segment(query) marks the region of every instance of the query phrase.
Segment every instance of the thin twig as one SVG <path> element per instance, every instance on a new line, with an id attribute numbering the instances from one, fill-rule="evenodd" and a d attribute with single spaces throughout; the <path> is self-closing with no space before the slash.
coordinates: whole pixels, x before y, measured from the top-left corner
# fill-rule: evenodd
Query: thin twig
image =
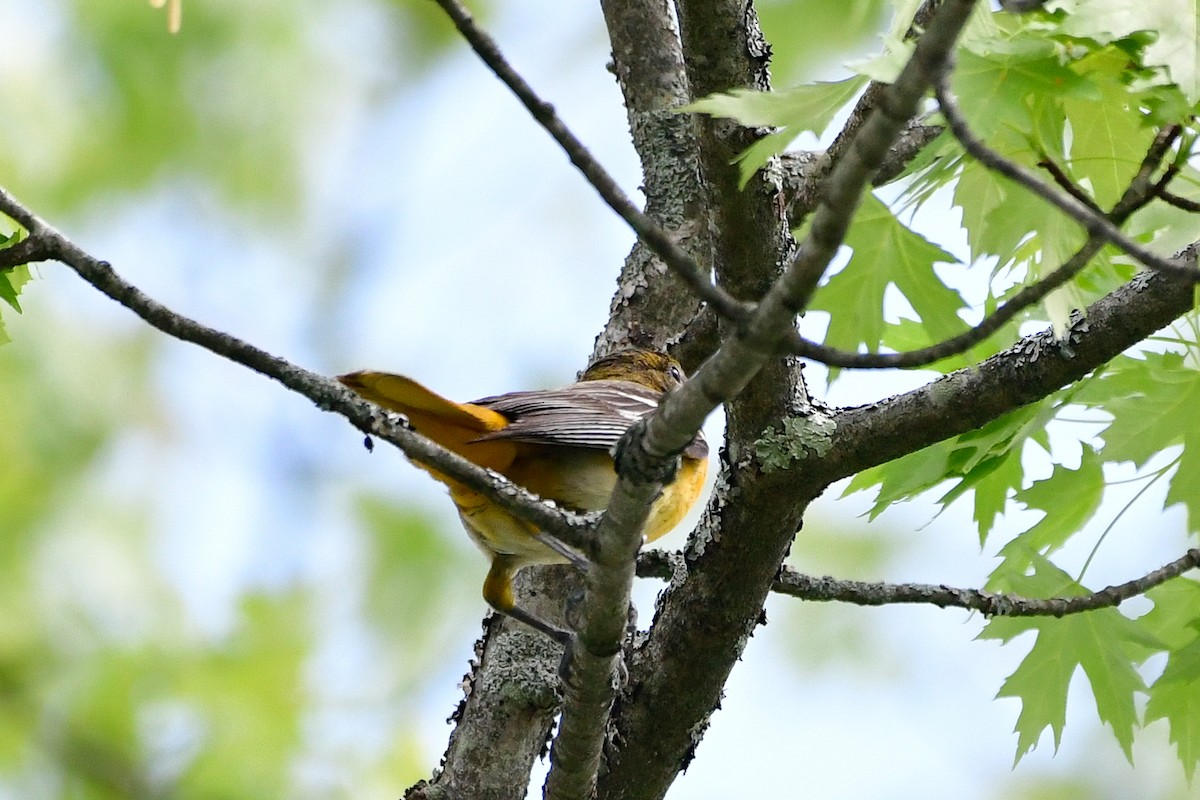
<path id="1" fill-rule="evenodd" d="M 1085 228 L 1088 233 L 1116 246 L 1149 268 L 1194 280 L 1200 279 L 1200 271 L 1162 256 L 1134 241 L 1103 215 L 1098 214 L 1070 195 L 1041 180 L 1035 173 L 1003 157 L 983 143 L 970 128 L 949 86 L 949 63 L 936 78 L 934 90 L 943 114 L 954 136 L 968 153 L 989 168 L 1009 178 L 1061 210 Z"/>
<path id="2" fill-rule="evenodd" d="M 958 607 L 979 611 L 987 616 L 1061 616 L 1116 606 L 1200 565 L 1200 549 L 1190 549 L 1184 556 L 1144 576 L 1085 595 L 1040 599 L 937 585 L 872 583 L 802 575 L 787 569 L 783 570 L 773 589 L 779 593 L 813 601 L 840 601 L 863 605 L 877 605 L 907 603 L 926 603 L 944 607 Z"/>
<path id="3" fill-rule="evenodd" d="M 1190 213 L 1200 213 L 1200 202 L 1195 201 L 1175 194 L 1164 189 L 1158 193 L 1158 197 L 1169 204 Z"/>
<path id="4" fill-rule="evenodd" d="M 437 0 L 438 4 L 452 20 L 459 31 L 486 66 L 511 90 L 533 117 L 559 145 L 609 207 L 622 218 L 658 257 L 684 280 L 693 292 L 729 320 L 739 323 L 748 317 L 751 306 L 736 299 L 715 285 L 709 277 L 709 271 L 703 268 L 660 227 L 632 203 L 617 183 L 559 118 L 552 105 L 542 100 L 523 77 L 510 65 L 493 39 L 478 26 L 468 10 L 456 0 Z"/>
<path id="5" fill-rule="evenodd" d="M 1093 236 L 1068 260 L 1040 280 L 1024 288 L 976 325 L 959 334 L 926 347 L 897 353 L 862 353 L 835 348 L 806 339 L 797 334 L 789 338 L 788 345 L 792 353 L 830 366 L 862 369 L 917 368 L 963 353 L 985 340 L 1026 309 L 1045 298 L 1048 294 L 1080 273 L 1104 245 L 1104 240 Z"/>
<path id="6" fill-rule="evenodd" d="M 1037 165 L 1047 170 L 1062 189 L 1095 213 L 1100 214 L 1105 213 L 1087 193 L 1077 184 L 1071 178 L 1056 162 L 1044 153 L 1042 158 Z"/>
<path id="7" fill-rule="evenodd" d="M 921 367 L 964 352 L 983 341 L 1019 314 L 1080 273 L 1106 242 L 1100 235 L 1091 234 L 1086 242 L 1068 260 L 1036 282 L 1023 288 L 1007 302 L 968 330 L 930 346 L 900 353 L 861 353 L 834 348 L 805 339 L 797 333 L 790 337 L 787 344 L 792 353 L 835 367 L 868 369 Z M 1180 125 L 1168 125 L 1158 132 L 1144 156 L 1137 172 L 1107 217 L 1113 224 L 1118 225 L 1165 191 L 1165 180 L 1174 173 L 1171 169 L 1156 183 L 1151 182 L 1152 175 L 1157 170 L 1181 131 Z"/>
<path id="8" fill-rule="evenodd" d="M 977 611 L 987 616 L 1063 616 L 1116 606 L 1194 568 L 1200 567 L 1200 549 L 1190 549 L 1181 557 L 1141 577 L 1088 594 L 1039 599 L 1009 594 L 931 584 L 870 582 L 806 575 L 784 566 L 770 588 L 776 593 L 814 602 L 840 602 L 865 606 L 900 604 L 928 604 L 942 608 L 953 607 Z M 643 578 L 673 579 L 680 554 L 648 550 L 639 556 L 637 574 Z"/>

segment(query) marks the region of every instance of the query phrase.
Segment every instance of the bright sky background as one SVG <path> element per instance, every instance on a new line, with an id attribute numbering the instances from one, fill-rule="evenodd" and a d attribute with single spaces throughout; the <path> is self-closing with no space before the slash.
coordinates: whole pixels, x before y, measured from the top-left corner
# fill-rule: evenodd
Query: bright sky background
<path id="1" fill-rule="evenodd" d="M 464 46 L 398 92 L 372 92 L 382 45 L 371 5 L 346 4 L 351 12 L 313 20 L 312 32 L 348 88 L 305 134 L 310 149 L 303 207 L 311 223 L 300 240 L 278 238 L 256 220 L 237 219 L 194 181 L 166 181 L 149 197 L 110 198 L 62 227 L 141 288 L 170 307 L 318 371 L 332 374 L 367 367 L 404 372 L 457 399 L 569 381 L 584 363 L 605 317 L 619 266 L 634 241 L 554 146 Z M 1109 732 L 1100 730 L 1087 686 L 1073 686 L 1065 739 L 1056 759 L 1049 736 L 1011 773 L 1018 702 L 992 698 L 1029 646 L 973 642 L 983 623 L 978 616 L 926 607 L 856 609 L 775 599 L 731 680 L 694 763 L 669 794 L 673 800 L 756 796 L 998 798 L 1082 769 L 1093 774 L 1098 798 L 1149 797 L 1180 783 L 1178 762 L 1161 746 L 1138 746 L 1132 772 Z M 364 638 L 345 627 L 349 613 L 337 593 L 356 573 L 349 506 L 355 487 L 368 486 L 438 512 L 453 546 L 471 549 L 438 485 L 382 446 L 367 455 L 355 430 L 263 379 L 187 344 L 162 341 L 153 367 L 166 417 L 144 420 L 109 451 L 92 490 L 118 497 L 152 498 L 157 559 L 203 628 L 218 634 L 230 624 L 239 592 L 249 585 L 282 585 L 299 575 L 319 582 L 331 599 L 324 644 L 313 666 L 314 680 L 347 695 L 369 697 L 385 679 Z M 525 0 L 500 4 L 488 25 L 512 61 L 632 193 L 637 185 L 637 166 L 595 8 L 576 4 Z M 823 572 L 821 548 L 875 548 L 880 539 L 896 543 L 880 564 L 851 577 L 981 586 L 1000 540 L 981 553 L 964 503 L 935 519 L 933 506 L 900 508 L 868 527 L 861 518 L 870 498 L 839 499 L 834 489 L 816 503 L 792 563 Z M 26 293 L 24 318 L 5 317 L 15 341 L 53 335 L 56 319 L 85 325 L 100 339 L 139 331 L 141 323 L 57 266 L 46 266 Z M 442 660 L 412 687 L 411 714 L 432 769 L 441 753 L 484 603 L 473 595 L 451 610 Z M 1088 575 L 1096 587 L 1134 577 L 1175 557 L 1181 514 L 1160 514 L 1161 494 L 1112 534 Z M 918 375 L 847 377 L 826 399 L 835 404 L 865 403 L 918 384 Z M 314 738 L 336 746 L 377 733 L 369 718 L 330 715 Z M 47 36 L 14 41 L 0 68 L 60 55 L 49 19 Z M 305 263 L 343 261 L 343 279 L 332 287 Z M 947 212 L 924 220 L 927 231 L 956 239 L 956 220 Z M 649 620 L 656 584 L 638 586 L 642 620 Z M 318 786 L 339 765 L 318 760 L 306 768 Z M 1013 514 L 1004 523 L 1013 533 L 1037 520 L 1035 515 Z M 1067 460 L 1078 459 L 1070 430 L 1056 437 Z M 487 563 L 473 554 L 471 584 L 482 578 Z M 1120 500 L 1106 507 L 1095 535 L 1120 510 Z M 98 594 L 114 591 L 114 581 L 91 579 Z M 1166 741 L 1161 722 L 1141 740 Z M 1079 566 L 1087 552 L 1069 552 L 1063 562 Z M 681 547 L 684 534 L 677 531 L 662 546 Z M 719 419 L 708 432 L 719 441 Z"/>

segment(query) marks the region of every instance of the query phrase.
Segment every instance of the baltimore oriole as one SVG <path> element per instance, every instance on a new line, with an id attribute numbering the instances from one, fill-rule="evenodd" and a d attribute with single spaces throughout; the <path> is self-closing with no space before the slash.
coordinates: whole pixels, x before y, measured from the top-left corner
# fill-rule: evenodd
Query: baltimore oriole
<path id="1" fill-rule="evenodd" d="M 557 389 L 517 392 L 456 404 L 406 377 L 388 373 L 361 371 L 339 376 L 339 381 L 373 403 L 405 415 L 419 433 L 482 467 L 495 470 L 517 484 L 570 510 L 585 512 L 604 509 L 617 480 L 611 451 L 630 426 L 653 411 L 664 394 L 680 386 L 686 377 L 678 362 L 663 353 L 637 349 L 614 353 L 592 363 L 576 383 Z M 492 560 L 483 588 L 483 597 L 493 608 L 564 642 L 568 635 L 515 605 L 511 579 L 522 567 L 533 564 L 564 563 L 570 560 L 547 544 L 534 526 L 513 516 L 481 494 L 430 467 L 417 464 L 447 486 L 468 534 Z M 650 542 L 676 527 L 700 495 L 707 470 L 708 444 L 701 433 L 682 452 L 681 467 L 653 505 L 643 534 Z"/>

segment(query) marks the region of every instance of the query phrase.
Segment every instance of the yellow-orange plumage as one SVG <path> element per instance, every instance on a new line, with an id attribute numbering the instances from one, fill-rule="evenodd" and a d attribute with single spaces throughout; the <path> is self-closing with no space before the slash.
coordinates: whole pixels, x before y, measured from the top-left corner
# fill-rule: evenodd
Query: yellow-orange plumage
<path id="1" fill-rule="evenodd" d="M 577 512 L 604 509 L 616 480 L 610 449 L 632 423 L 653 411 L 662 394 L 680 385 L 685 377 L 677 362 L 662 353 L 630 349 L 602 359 L 591 365 L 578 382 L 559 389 L 511 393 L 460 404 L 447 399 L 408 378 L 395 374 L 363 371 L 341 376 L 337 380 L 372 402 L 405 415 L 419 433 L 480 466 L 497 471 L 518 485 Z M 481 494 L 434 469 L 419 465 L 448 487 L 468 533 L 493 559 L 482 593 L 491 606 L 560 639 L 562 633 L 515 606 L 510 580 L 517 571 L 528 564 L 562 562 L 567 559 L 541 541 L 535 527 L 503 510 Z M 654 504 L 644 534 L 650 541 L 677 526 L 701 493 L 707 467 L 707 444 L 699 435 L 684 452 L 680 471 Z"/>

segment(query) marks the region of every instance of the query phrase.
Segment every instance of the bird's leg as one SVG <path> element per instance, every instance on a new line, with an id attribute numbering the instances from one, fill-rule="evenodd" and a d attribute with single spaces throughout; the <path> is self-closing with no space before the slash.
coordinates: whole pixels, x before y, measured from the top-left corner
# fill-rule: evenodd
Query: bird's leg
<path id="1" fill-rule="evenodd" d="M 509 555 L 495 554 L 483 587 L 483 596 L 490 606 L 497 611 L 521 622 L 567 647 L 574 638 L 573 634 L 552 625 L 516 605 L 511 581 L 520 566 Z"/>

